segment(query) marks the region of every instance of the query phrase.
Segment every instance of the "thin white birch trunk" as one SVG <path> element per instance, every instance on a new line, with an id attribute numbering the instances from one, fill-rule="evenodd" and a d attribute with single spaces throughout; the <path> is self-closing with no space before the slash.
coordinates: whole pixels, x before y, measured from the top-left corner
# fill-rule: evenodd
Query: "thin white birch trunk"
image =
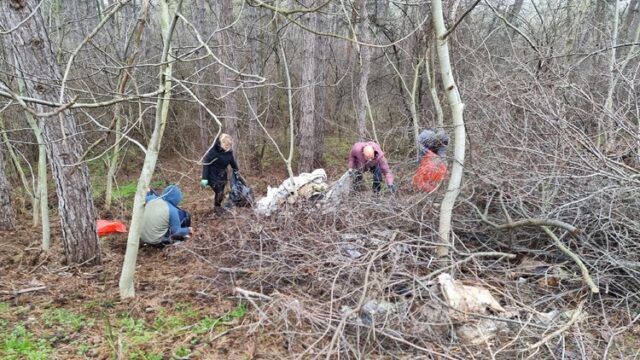
<path id="1" fill-rule="evenodd" d="M 420 70 L 423 63 L 426 59 L 421 59 L 416 66 L 414 71 L 413 84 L 410 93 L 410 104 L 411 114 L 413 121 L 414 139 L 414 143 L 418 145 L 418 137 L 420 130 L 419 121 L 420 123 L 419 114 L 417 108 L 417 94 L 420 81 Z M 419 156 L 420 148 L 416 147 L 417 154 L 416 155 L 419 160 Z"/>
<path id="2" fill-rule="evenodd" d="M 114 131 L 115 133 L 115 144 L 111 156 L 108 161 L 108 165 L 106 181 L 105 196 L 105 209 L 110 209 L 112 201 L 113 187 L 114 180 L 118 164 L 120 154 L 122 135 L 121 131 L 122 127 L 122 104 L 115 104 L 114 115 L 116 119 Z"/>
<path id="3" fill-rule="evenodd" d="M 119 284 L 121 299 L 135 297 L 134 278 L 142 221 L 144 213 L 144 206 L 146 191 L 149 186 L 157 161 L 162 137 L 166 124 L 170 101 L 172 81 L 171 83 L 173 59 L 171 55 L 171 41 L 177 18 L 176 14 L 179 10 L 182 0 L 174 1 L 161 0 L 160 5 L 160 21 L 163 43 L 163 50 L 160 63 L 165 65 L 161 68 L 160 77 L 160 87 L 164 91 L 158 95 L 154 129 L 148 145 L 142 170 L 138 183 L 133 206 L 132 219 L 130 225 L 125 256 Z"/>
<path id="4" fill-rule="evenodd" d="M 39 209 L 39 215 L 42 232 L 42 238 L 41 247 L 44 252 L 48 251 L 51 245 L 50 238 L 50 224 L 48 210 L 48 198 L 47 165 L 47 157 L 45 141 L 43 137 L 37 120 L 29 114 L 25 112 L 27 120 L 34 133 L 38 146 L 38 165 L 37 172 L 38 176 L 37 185 L 35 192 Z M 37 226 L 37 225 L 34 220 L 34 225 Z"/>
<path id="5" fill-rule="evenodd" d="M 445 27 L 441 0 L 432 0 L 432 14 L 437 40 L 437 50 L 443 84 L 447 97 L 451 112 L 454 131 L 454 161 L 452 167 L 451 175 L 447 190 L 441 205 L 439 227 L 439 234 L 442 245 L 437 250 L 437 255 L 441 257 L 447 256 L 452 243 L 450 237 L 452 229 L 451 225 L 452 213 L 454 204 L 459 193 L 463 172 L 465 149 L 465 131 L 463 115 L 463 111 L 464 105 L 461 101 L 460 96 L 453 75 L 453 71 L 450 60 L 447 40 L 444 36 L 447 32 Z"/>
<path id="6" fill-rule="evenodd" d="M 292 168 L 292 164 L 294 144 L 294 132 L 293 109 L 293 97 L 291 83 L 290 73 L 285 50 L 284 51 L 284 47 L 281 47 L 281 54 L 283 62 L 285 76 L 287 88 L 288 102 L 289 128 L 289 153 L 287 159 L 285 159 L 285 163 L 290 177 L 290 182 L 294 190 L 295 189 L 294 174 Z"/>
<path id="7" fill-rule="evenodd" d="M 610 141 L 612 134 L 609 133 L 613 131 L 613 96 L 617 82 L 617 77 L 614 73 L 616 70 L 616 45 L 618 41 L 619 14 L 619 0 L 615 0 L 615 3 L 612 16 L 613 16 L 613 24 L 611 40 L 611 46 L 608 72 L 610 77 L 607 95 L 604 105 L 604 111 L 598 126 L 599 131 L 597 144 L 599 149 L 605 148 L 606 150 L 610 150 L 609 146 L 614 142 Z"/>
<path id="8" fill-rule="evenodd" d="M 38 145 L 38 151 L 37 184 L 34 189 L 33 218 L 33 226 L 36 227 L 41 223 L 42 235 L 42 239 L 41 246 L 43 251 L 48 251 L 50 247 L 50 226 L 48 212 L 48 204 L 47 164 L 46 144 L 41 131 L 37 120 L 29 113 L 25 111 L 25 116 L 28 123 L 32 129 Z M 18 78 L 18 84 L 21 95 L 25 93 L 25 85 L 22 78 Z"/>
<path id="9" fill-rule="evenodd" d="M 29 125 L 33 128 L 38 144 L 38 188 L 37 192 L 39 197 L 40 215 L 41 219 L 42 239 L 41 247 L 43 251 L 48 251 L 50 247 L 51 243 L 50 229 L 48 194 L 47 167 L 47 158 L 45 141 L 38 125 L 34 120 L 34 123 Z"/>

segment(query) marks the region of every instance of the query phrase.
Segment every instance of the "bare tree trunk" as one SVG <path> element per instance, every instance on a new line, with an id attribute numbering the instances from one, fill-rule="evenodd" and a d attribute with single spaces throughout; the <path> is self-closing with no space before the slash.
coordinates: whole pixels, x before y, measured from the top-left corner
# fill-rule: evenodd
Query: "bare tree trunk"
<path id="1" fill-rule="evenodd" d="M 515 0 L 509 11 L 507 19 L 509 22 L 513 24 L 516 17 L 518 17 L 521 10 L 522 9 L 524 0 Z"/>
<path id="2" fill-rule="evenodd" d="M 457 20 L 457 12 L 460 6 L 460 4 L 461 0 L 452 0 L 449 9 L 449 14 L 447 18 L 449 23 L 452 24 Z M 523 0 L 519 0 L 517 1 L 521 1 Z"/>
<path id="3" fill-rule="evenodd" d="M 367 88 L 370 72 L 370 50 L 367 46 L 359 45 L 359 67 L 360 73 L 358 85 L 358 94 L 356 104 L 357 132 L 360 140 L 367 139 L 366 119 L 369 111 L 370 111 Z M 365 43 L 370 43 L 370 34 L 368 14 L 365 0 L 361 0 L 358 7 L 360 23 L 360 30 L 361 36 L 360 40 Z M 375 129 L 372 129 L 375 141 L 377 141 L 377 136 Z M 371 118 L 372 124 L 374 119 Z"/>
<path id="4" fill-rule="evenodd" d="M 249 60 L 249 67 L 252 74 L 256 74 L 260 71 L 261 51 L 259 47 L 259 38 L 261 34 L 259 19 L 258 7 L 249 6 L 248 13 L 250 30 L 248 34 L 248 38 L 251 54 L 253 55 Z M 248 126 L 248 143 L 247 149 L 249 156 L 251 167 L 257 170 L 260 166 L 260 160 L 258 150 L 258 119 L 250 119 Z M 249 98 L 250 105 L 258 114 L 260 88 L 250 89 Z"/>
<path id="5" fill-rule="evenodd" d="M 625 28 L 627 32 L 627 38 L 633 38 L 635 30 L 640 19 L 640 0 L 631 0 L 628 6 L 625 21 Z"/>
<path id="6" fill-rule="evenodd" d="M 239 146 L 239 129 L 237 113 L 237 102 L 234 91 L 235 83 L 233 79 L 234 74 L 227 69 L 220 70 L 220 82 L 222 86 L 220 95 L 224 105 L 225 111 L 224 124 L 225 132 L 232 136 L 233 142 L 233 148 L 235 152 Z M 234 66 L 234 54 L 232 44 L 233 27 L 231 27 L 217 33 L 217 38 L 222 54 L 221 58 L 230 66 Z M 218 3 L 220 16 L 219 27 L 227 27 L 232 25 L 233 19 L 233 0 L 222 0 Z"/>
<path id="7" fill-rule="evenodd" d="M 207 38 L 210 27 L 207 18 L 212 15 L 206 12 L 207 4 L 205 0 L 195 0 L 192 9 L 192 14 L 196 26 L 203 38 Z M 199 146 L 198 151 L 204 153 L 209 146 L 210 138 L 210 132 L 208 131 L 211 125 L 207 115 L 202 106 L 198 107 L 198 121 L 197 123 L 200 130 L 199 133 Z M 203 70 L 205 66 L 205 61 L 203 60 L 197 62 L 197 70 L 202 73 L 197 77 L 205 82 L 206 82 L 208 72 Z M 200 87 L 196 87 L 195 91 L 199 99 L 206 99 L 208 96 L 204 93 L 208 90 L 204 90 Z"/>
<path id="8" fill-rule="evenodd" d="M 607 151 L 611 150 L 610 148 L 613 144 L 612 138 L 614 130 L 614 120 L 613 97 L 617 81 L 617 77 L 615 73 L 616 69 L 616 47 L 618 39 L 619 15 L 619 0 L 615 0 L 613 9 L 612 10 L 612 25 L 611 46 L 609 64 L 608 68 L 609 80 L 607 95 L 604 105 L 604 110 L 600 121 L 598 124 L 598 142 L 597 144 L 599 149 L 603 148 Z"/>
<path id="9" fill-rule="evenodd" d="M 419 85 L 420 81 L 420 70 L 423 64 L 427 59 L 420 59 L 419 63 L 415 66 L 411 91 L 409 94 L 411 114 L 412 118 L 414 134 L 414 143 L 418 145 L 418 138 L 420 130 L 420 119 L 418 111 L 417 101 L 419 97 L 418 90 Z M 416 146 L 417 157 L 419 161 L 420 148 Z"/>
<path id="10" fill-rule="evenodd" d="M 39 207 L 39 211 L 42 234 L 42 238 L 41 247 L 44 252 L 48 251 L 50 247 L 50 224 L 48 210 L 48 191 L 47 168 L 47 156 L 46 147 L 38 121 L 32 114 L 25 112 L 27 122 L 34 133 L 38 146 L 38 164 L 37 171 L 38 177 L 37 182 L 37 186 L 34 190 L 36 200 L 35 202 Z M 23 80 L 19 78 L 18 84 L 21 95 L 25 93 L 25 85 Z M 34 207 L 34 215 L 38 213 Z M 34 218 L 34 226 L 38 225 Z"/>
<path id="11" fill-rule="evenodd" d="M 328 59 L 330 51 L 329 40 L 327 36 L 316 37 L 317 44 L 315 53 L 317 74 L 316 77 L 316 82 L 322 86 L 316 87 L 315 96 L 316 94 L 315 119 L 315 148 L 314 167 L 324 167 L 325 163 L 324 158 L 325 121 L 328 112 L 327 106 L 328 94 L 327 77 Z M 329 32 L 330 28 L 325 13 L 318 13 L 316 16 L 316 25 L 319 30 L 325 32 Z"/>
<path id="12" fill-rule="evenodd" d="M 33 223 L 34 227 L 41 223 L 42 235 L 42 241 L 41 245 L 43 251 L 48 251 L 50 247 L 50 225 L 48 211 L 48 190 L 47 171 L 46 167 L 47 163 L 47 158 L 46 147 L 38 121 L 32 114 L 25 111 L 26 119 L 32 130 L 38 144 L 38 160 L 37 175 L 38 173 L 37 185 L 34 189 L 34 196 L 35 200 L 33 209 L 34 219 Z M 21 95 L 25 93 L 25 85 L 23 80 L 19 78 L 18 83 Z M 39 212 L 35 209 L 39 207 Z"/>
<path id="13" fill-rule="evenodd" d="M 302 80 L 300 92 L 300 101 L 299 148 L 300 158 L 298 166 L 298 172 L 310 172 L 314 166 L 316 138 L 314 112 L 315 114 L 315 85 L 316 63 L 315 53 L 316 47 L 316 35 L 308 31 L 304 31 L 300 39 L 302 50 L 301 54 Z M 302 17 L 302 22 L 308 27 L 312 27 L 316 16 L 316 13 L 305 13 Z M 314 4 L 312 0 L 307 0 L 304 4 L 305 7 L 310 7 Z"/>
<path id="14" fill-rule="evenodd" d="M 63 237 L 66 259 L 69 264 L 77 264 L 81 263 L 94 264 L 100 262 L 100 252 L 95 221 L 95 211 L 91 194 L 91 188 L 87 166 L 83 163 L 78 164 L 82 151 L 80 134 L 73 114 L 67 110 L 50 117 L 42 122 L 42 133 L 47 145 L 59 203 L 58 207 Z M 54 82 L 59 82 L 61 78 L 43 19 L 39 11 L 34 11 L 38 5 L 36 0 L 4 1 L 0 7 L 0 20 L 10 28 L 16 29 L 4 37 L 6 51 L 12 51 L 17 61 L 16 70 L 19 76 L 25 78 L 25 95 L 53 102 L 59 101 L 56 88 L 40 81 L 40 79 L 50 79 Z M 36 103 L 35 110 L 39 112 L 46 112 L 52 109 Z"/>
<path id="15" fill-rule="evenodd" d="M 6 177 L 5 172 L 5 167 L 2 148 L 0 146 L 0 230 L 5 231 L 14 229 L 14 213 L 12 208 L 9 188 L 9 184 Z"/>
<path id="16" fill-rule="evenodd" d="M 434 27 L 437 38 L 437 50 L 443 84 L 445 89 L 453 120 L 454 134 L 454 160 L 452 168 L 451 176 L 446 193 L 442 202 L 440 211 L 439 232 L 440 238 L 443 245 L 437 248 L 437 255 L 441 257 L 447 256 L 450 248 L 452 244 L 450 240 L 452 211 L 460 188 L 463 172 L 465 149 L 465 130 L 463 116 L 463 110 L 464 106 L 461 100 L 453 75 L 453 71 L 449 57 L 449 52 L 447 40 L 444 36 L 447 32 L 445 27 L 441 0 L 432 0 L 432 12 Z"/>
<path id="17" fill-rule="evenodd" d="M 40 208 L 40 214 L 42 234 L 42 241 L 41 246 L 43 251 L 48 251 L 50 247 L 50 226 L 48 210 L 48 190 L 47 171 L 46 167 L 47 163 L 47 157 L 45 141 L 37 121 L 31 114 L 27 114 L 26 118 L 35 135 L 38 146 L 38 175 L 37 188 L 35 191 L 38 201 L 37 202 Z"/>
<path id="18" fill-rule="evenodd" d="M 37 193 L 39 197 L 40 214 L 41 218 L 42 240 L 41 246 L 43 251 L 48 251 L 51 245 L 50 234 L 49 206 L 48 199 L 47 163 L 46 146 L 40 129 L 34 119 L 34 123 L 30 125 L 35 133 L 38 144 L 38 188 Z"/>
<path id="19" fill-rule="evenodd" d="M 289 125 L 289 152 L 287 158 L 285 162 L 290 179 L 290 183 L 295 187 L 294 176 L 292 168 L 293 153 L 294 145 L 294 131 L 293 108 L 293 101 L 292 86 L 290 74 L 289 67 L 284 47 L 281 47 L 281 54 L 283 62 L 284 73 L 286 82 L 287 90 L 288 107 Z"/>
<path id="20" fill-rule="evenodd" d="M 180 11 L 182 0 L 172 1 L 162 0 L 160 4 L 159 15 L 161 27 L 163 44 L 163 50 L 160 63 L 164 64 L 160 70 L 160 88 L 164 91 L 158 95 L 157 102 L 154 129 L 148 145 L 143 166 L 138 182 L 135 196 L 124 261 L 119 283 L 120 297 L 125 298 L 135 297 L 134 279 L 140 235 L 144 211 L 145 196 L 155 169 L 164 130 L 166 125 L 171 93 L 173 60 L 171 56 L 171 41 L 177 18 L 176 13 Z"/>

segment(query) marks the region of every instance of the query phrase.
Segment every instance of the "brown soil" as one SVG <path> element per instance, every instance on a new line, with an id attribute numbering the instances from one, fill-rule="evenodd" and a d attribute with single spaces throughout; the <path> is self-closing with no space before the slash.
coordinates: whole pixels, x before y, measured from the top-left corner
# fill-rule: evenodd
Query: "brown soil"
<path id="1" fill-rule="evenodd" d="M 270 343 L 268 334 L 252 333 L 246 324 L 250 322 L 251 310 L 232 295 L 232 283 L 228 275 L 217 271 L 214 257 L 200 255 L 203 248 L 211 249 L 216 247 L 216 234 L 222 231 L 235 231 L 241 224 L 222 221 L 212 214 L 212 193 L 198 188 L 196 179 L 183 179 L 181 185 L 186 195 L 182 206 L 191 212 L 196 233 L 192 238 L 181 244 L 163 248 L 139 247 L 135 280 L 136 298 L 130 301 L 120 301 L 118 293 L 118 282 L 126 246 L 126 234 L 114 234 L 101 239 L 102 265 L 90 267 L 65 266 L 58 219 L 52 218 L 52 248 L 48 254 L 43 254 L 39 249 L 40 234 L 39 229 L 31 227 L 30 218 L 23 216 L 14 232 L 0 234 L 0 323 L 5 329 L 0 331 L 0 345 L 9 338 L 18 326 L 23 327 L 31 334 L 21 337 L 35 343 L 40 338 L 47 343 L 44 358 L 94 358 L 98 359 L 119 358 L 144 359 L 175 358 L 188 353 L 191 359 L 228 359 L 273 358 L 274 348 Z M 0 348 L 0 358 L 40 358 L 27 352 L 16 354 L 6 346 Z M 210 330 L 198 331 L 197 326 L 208 320 L 221 319 L 220 323 Z M 250 311 L 244 316 L 223 316 L 243 306 Z M 114 215 L 128 224 L 128 213 L 121 213 Z M 73 316 L 81 319 L 79 324 L 71 324 Z M 233 209 L 234 212 L 245 212 L 251 209 Z M 171 319 L 175 324 L 162 324 Z M 107 216 L 114 216 L 112 212 L 102 213 Z M 61 308 L 66 313 L 58 315 Z"/>

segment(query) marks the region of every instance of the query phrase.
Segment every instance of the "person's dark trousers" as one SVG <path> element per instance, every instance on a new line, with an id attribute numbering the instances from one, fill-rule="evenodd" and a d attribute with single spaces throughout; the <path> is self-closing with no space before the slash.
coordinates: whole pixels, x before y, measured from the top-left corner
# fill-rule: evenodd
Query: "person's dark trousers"
<path id="1" fill-rule="evenodd" d="M 190 214 L 186 211 L 180 208 L 178 208 L 178 212 L 181 224 L 181 227 L 191 227 L 191 219 Z"/>
<path id="2" fill-rule="evenodd" d="M 215 184 L 211 185 L 211 186 L 215 193 L 214 207 L 216 208 L 220 208 L 222 204 L 224 197 L 224 191 L 226 183 L 227 182 L 222 182 Z"/>
<path id="3" fill-rule="evenodd" d="M 375 166 L 369 170 L 373 173 L 373 191 L 377 193 L 378 192 L 380 192 L 381 188 L 382 174 L 381 170 L 379 166 Z"/>
<path id="4" fill-rule="evenodd" d="M 381 190 L 382 172 L 379 166 L 375 166 L 364 171 L 370 171 L 373 175 L 373 184 L 372 188 L 374 192 L 378 192 Z M 361 186 L 363 179 L 363 171 L 356 171 L 353 182 L 356 187 Z"/>

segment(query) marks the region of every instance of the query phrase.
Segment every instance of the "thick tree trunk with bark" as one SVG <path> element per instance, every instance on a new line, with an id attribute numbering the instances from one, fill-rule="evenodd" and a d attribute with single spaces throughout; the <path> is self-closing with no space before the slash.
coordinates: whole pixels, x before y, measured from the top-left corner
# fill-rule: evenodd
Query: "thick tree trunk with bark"
<path id="1" fill-rule="evenodd" d="M 315 111 L 315 85 L 316 63 L 315 53 L 316 47 L 316 37 L 312 32 L 304 31 L 300 39 L 302 47 L 301 58 L 301 63 L 302 77 L 300 93 L 300 112 L 299 135 L 299 147 L 300 159 L 298 167 L 298 172 L 309 172 L 313 170 L 314 165 L 316 140 L 315 121 L 314 115 Z M 313 25 L 316 15 L 315 13 L 305 13 L 302 17 L 302 22 L 308 27 Z M 310 8 L 313 4 L 313 0 L 307 0 L 304 5 Z"/>
<path id="2" fill-rule="evenodd" d="M 371 50 L 367 46 L 359 45 L 360 52 L 359 67 L 360 72 L 359 77 L 356 105 L 357 130 L 359 140 L 367 140 L 367 135 L 366 123 L 368 107 L 368 93 L 367 89 L 370 71 L 370 54 Z M 359 17 L 361 22 L 360 27 L 361 41 L 367 44 L 370 40 L 369 31 L 370 33 L 368 14 L 365 0 L 359 1 Z"/>
<path id="3" fill-rule="evenodd" d="M 251 6 L 247 9 L 249 20 L 249 24 L 250 28 L 248 32 L 248 40 L 251 51 L 251 56 L 249 60 L 249 69 L 252 74 L 258 74 L 260 71 L 260 63 L 262 60 L 259 37 L 263 34 L 260 27 L 259 18 L 258 7 Z M 260 165 L 260 160 L 258 150 L 258 123 L 257 119 L 249 119 L 248 128 L 248 143 L 246 147 L 249 157 L 252 169 L 259 169 Z M 258 106 L 259 108 L 260 88 L 249 90 L 248 96 L 250 105 L 257 114 L 259 113 Z"/>
<path id="4" fill-rule="evenodd" d="M 11 203 L 10 195 L 9 186 L 5 173 L 5 166 L 4 159 L 3 155 L 2 142 L 0 142 L 0 231 L 12 230 L 14 226 L 14 218 L 13 209 Z"/>
<path id="5" fill-rule="evenodd" d="M 66 259 L 69 264 L 87 263 L 92 264 L 100 262 L 100 251 L 95 222 L 96 218 L 87 166 L 83 163 L 77 164 L 82 153 L 81 138 L 74 116 L 70 111 L 63 111 L 42 121 L 42 133 L 47 146 L 58 199 L 58 207 L 62 230 Z M 12 52 L 18 62 L 16 70 L 19 76 L 24 77 L 25 85 L 25 95 L 32 97 L 54 102 L 58 101 L 58 93 L 52 84 L 60 81 L 60 71 L 56 66 L 55 57 L 40 11 L 34 11 L 39 3 L 35 0 L 23 1 L 4 1 L 0 6 L 0 21 L 9 28 L 16 28 L 9 34 L 4 36 L 5 42 L 5 51 Z M 34 109 L 40 113 L 51 111 L 51 108 L 37 104 Z M 43 83 L 42 79 L 52 79 Z"/>

